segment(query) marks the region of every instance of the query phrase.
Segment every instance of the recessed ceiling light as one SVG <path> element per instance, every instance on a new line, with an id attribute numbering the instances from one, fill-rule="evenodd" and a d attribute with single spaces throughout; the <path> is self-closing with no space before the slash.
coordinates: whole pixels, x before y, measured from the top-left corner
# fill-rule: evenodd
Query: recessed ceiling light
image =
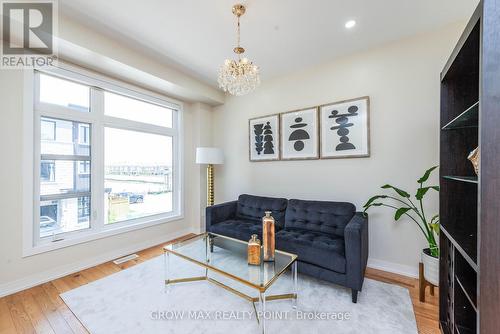
<path id="1" fill-rule="evenodd" d="M 354 20 L 350 20 L 346 22 L 345 25 L 346 28 L 349 29 L 353 28 L 356 24 L 356 21 Z"/>

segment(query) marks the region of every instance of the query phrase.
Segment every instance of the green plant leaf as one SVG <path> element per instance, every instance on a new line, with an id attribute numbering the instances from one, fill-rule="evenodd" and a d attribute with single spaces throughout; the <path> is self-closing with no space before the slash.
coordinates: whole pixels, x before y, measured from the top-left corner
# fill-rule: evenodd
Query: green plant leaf
<path id="1" fill-rule="evenodd" d="M 423 199 L 423 198 L 428 191 L 429 189 L 433 189 L 439 192 L 439 186 L 430 186 L 428 187 L 424 187 L 417 189 L 417 192 L 415 196 L 417 200 L 419 200 Z"/>
<path id="2" fill-rule="evenodd" d="M 382 203 L 371 203 L 371 204 L 365 207 L 363 213 L 367 214 L 366 213 L 367 211 L 370 207 L 375 206 L 381 206 L 384 204 Z"/>
<path id="3" fill-rule="evenodd" d="M 369 207 L 371 203 L 372 203 L 376 200 L 380 198 L 387 198 L 387 195 L 377 195 L 372 197 L 366 202 L 366 204 L 362 207 Z"/>
<path id="4" fill-rule="evenodd" d="M 408 198 L 410 197 L 410 194 L 403 190 L 395 187 L 391 185 L 387 184 L 383 186 L 380 188 L 387 189 L 392 189 L 396 191 L 399 195 L 403 197 Z"/>
<path id="5" fill-rule="evenodd" d="M 417 192 L 415 196 L 417 200 L 421 200 L 428 191 L 429 189 L 429 187 L 423 187 L 425 188 L 421 188 L 417 189 Z"/>
<path id="6" fill-rule="evenodd" d="M 439 235 L 439 223 L 430 223 L 428 224 L 429 226 L 434 232 L 435 233 L 438 235 Z"/>
<path id="7" fill-rule="evenodd" d="M 439 222 L 439 214 L 435 214 L 437 215 L 434 215 L 431 219 L 430 223 L 433 224 L 431 223 L 435 223 Z M 436 221 L 436 222 L 433 221 L 437 220 Z"/>
<path id="8" fill-rule="evenodd" d="M 399 208 L 396 212 L 394 217 L 396 221 L 400 219 L 401 216 L 410 210 L 411 210 L 411 208 L 405 207 L 401 208 Z"/>
<path id="9" fill-rule="evenodd" d="M 427 181 L 430 176 L 430 174 L 439 166 L 434 166 L 427 170 L 424 174 L 417 182 L 421 184 Z"/>

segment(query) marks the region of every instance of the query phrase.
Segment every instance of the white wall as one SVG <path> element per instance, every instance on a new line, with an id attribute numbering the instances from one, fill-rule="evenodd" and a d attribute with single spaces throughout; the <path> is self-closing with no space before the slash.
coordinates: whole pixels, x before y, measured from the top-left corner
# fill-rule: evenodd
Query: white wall
<path id="1" fill-rule="evenodd" d="M 343 201 L 353 202 L 359 210 L 369 197 L 380 192 L 379 187 L 388 182 L 413 192 L 416 187 L 416 181 L 426 169 L 438 163 L 439 107 L 439 75 L 465 24 L 458 23 L 433 32 L 386 45 L 264 83 L 252 94 L 242 97 L 228 97 L 225 104 L 215 108 L 213 123 L 214 145 L 224 148 L 227 162 L 216 173 L 216 202 L 236 199 L 239 194 L 244 193 L 292 198 Z M 248 162 L 248 118 L 276 113 L 358 97 L 369 95 L 371 100 L 371 158 L 304 161 Z M 426 243 L 416 226 L 405 219 L 395 224 L 392 211 L 376 208 L 370 212 L 369 230 L 370 238 L 370 266 L 416 276 L 420 251 Z M 438 195 L 431 194 L 427 214 L 438 213 Z"/>
<path id="2" fill-rule="evenodd" d="M 114 236 L 29 257 L 22 258 L 22 219 L 23 215 L 22 194 L 22 152 L 24 136 L 22 131 L 24 79 L 23 72 L 16 70 L 0 70 L 0 141 L 1 145 L 0 186 L 0 296 L 88 267 L 165 241 L 188 233 L 200 231 L 204 191 L 203 168 L 195 163 L 195 148 L 202 145 L 209 146 L 211 138 L 211 107 L 201 103 L 184 103 L 184 186 L 184 219 Z M 151 70 L 157 69 L 158 73 L 169 73 L 163 65 L 149 61 L 146 66 Z M 191 83 L 185 79 L 183 89 L 189 89 Z M 196 84 L 193 91 L 200 90 L 202 86 Z M 84 36 L 86 31 L 79 31 L 80 36 Z M 127 57 L 120 59 L 127 64 Z M 88 68 L 93 68 L 90 63 Z"/>

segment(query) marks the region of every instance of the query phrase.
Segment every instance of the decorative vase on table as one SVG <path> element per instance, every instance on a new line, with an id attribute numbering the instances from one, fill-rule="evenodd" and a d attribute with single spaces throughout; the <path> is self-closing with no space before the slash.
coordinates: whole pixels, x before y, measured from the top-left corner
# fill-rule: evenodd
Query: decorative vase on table
<path id="1" fill-rule="evenodd" d="M 250 239 L 248 243 L 248 250 L 247 254 L 248 264 L 255 265 L 260 265 L 261 263 L 261 243 L 256 234 L 253 234 Z"/>
<path id="2" fill-rule="evenodd" d="M 274 261 L 275 253 L 275 220 L 271 215 L 272 211 L 265 211 L 265 215 L 262 220 L 263 222 L 263 227 L 262 231 L 263 239 L 263 260 L 267 262 Z"/>

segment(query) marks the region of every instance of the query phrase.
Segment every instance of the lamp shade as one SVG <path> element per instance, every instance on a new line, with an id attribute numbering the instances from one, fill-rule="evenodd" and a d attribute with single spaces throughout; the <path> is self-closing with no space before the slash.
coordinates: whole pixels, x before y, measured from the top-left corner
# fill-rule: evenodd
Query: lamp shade
<path id="1" fill-rule="evenodd" d="M 210 147 L 198 147 L 196 150 L 196 163 L 199 164 L 223 164 L 224 162 L 224 157 L 222 149 L 218 148 Z"/>

